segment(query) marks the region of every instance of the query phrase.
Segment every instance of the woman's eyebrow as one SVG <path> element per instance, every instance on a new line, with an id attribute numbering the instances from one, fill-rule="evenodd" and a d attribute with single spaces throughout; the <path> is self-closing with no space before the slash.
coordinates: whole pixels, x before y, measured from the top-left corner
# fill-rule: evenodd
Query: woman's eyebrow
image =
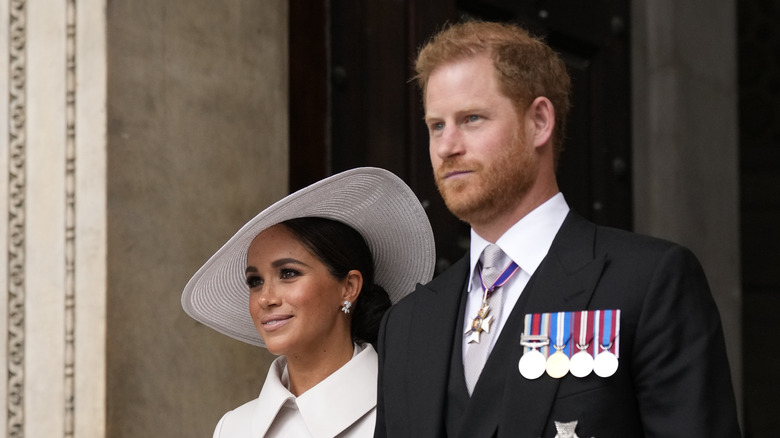
<path id="1" fill-rule="evenodd" d="M 277 268 L 284 265 L 289 264 L 295 264 L 304 266 L 308 267 L 308 265 L 299 260 L 292 258 L 281 258 L 283 259 L 274 260 L 276 261 L 272 262 L 272 267 Z"/>

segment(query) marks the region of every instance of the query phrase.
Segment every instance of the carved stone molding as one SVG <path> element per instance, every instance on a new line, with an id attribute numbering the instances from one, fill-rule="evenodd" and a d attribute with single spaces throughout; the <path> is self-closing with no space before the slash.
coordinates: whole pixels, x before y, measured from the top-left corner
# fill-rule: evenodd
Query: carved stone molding
<path id="1" fill-rule="evenodd" d="M 7 421 L 6 429 L 8 437 L 24 437 L 24 360 L 25 338 L 24 326 L 25 306 L 25 280 L 24 275 L 25 255 L 24 246 L 25 242 L 26 124 L 26 0 L 10 0 L 9 11 L 9 30 L 10 36 L 9 59 L 10 72 L 9 95 L 9 125 L 8 212 L 8 326 L 7 331 L 8 341 L 7 364 L 8 368 Z"/>
<path id="2" fill-rule="evenodd" d="M 66 6 L 66 91 L 65 124 L 66 128 L 65 155 L 65 272 L 64 345 L 64 434 L 64 438 L 73 438 L 75 433 L 75 406 L 76 392 L 75 377 L 76 335 L 75 331 L 76 317 L 75 307 L 76 299 L 76 139 L 76 0 L 68 0 Z"/>

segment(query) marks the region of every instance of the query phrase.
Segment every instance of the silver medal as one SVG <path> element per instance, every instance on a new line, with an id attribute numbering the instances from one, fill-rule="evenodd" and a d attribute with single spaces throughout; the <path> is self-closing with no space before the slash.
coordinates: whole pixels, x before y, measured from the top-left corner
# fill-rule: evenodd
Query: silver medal
<path id="1" fill-rule="evenodd" d="M 594 363 L 594 359 L 587 351 L 583 349 L 573 355 L 570 360 L 570 371 L 573 376 L 580 378 L 585 377 L 593 371 Z"/>
<path id="2" fill-rule="evenodd" d="M 614 354 L 607 350 L 605 350 L 598 354 L 594 360 L 593 365 L 593 372 L 600 377 L 605 378 L 614 375 L 618 368 L 618 358 Z"/>
<path id="3" fill-rule="evenodd" d="M 527 379 L 532 380 L 539 378 L 540 376 L 544 374 L 546 367 L 546 359 L 544 355 L 536 349 L 533 349 L 525 353 L 524 353 L 519 362 L 518 367 L 521 375 Z"/>

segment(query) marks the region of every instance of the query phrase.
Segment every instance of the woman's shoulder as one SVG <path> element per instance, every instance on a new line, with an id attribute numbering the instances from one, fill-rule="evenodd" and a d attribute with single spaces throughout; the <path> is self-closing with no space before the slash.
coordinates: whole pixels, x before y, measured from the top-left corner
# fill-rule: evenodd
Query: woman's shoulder
<path id="1" fill-rule="evenodd" d="M 256 398 L 224 414 L 216 426 L 214 433 L 213 438 L 229 438 L 247 436 L 247 432 L 250 430 L 251 419 L 254 411 L 258 403 L 259 399 Z"/>

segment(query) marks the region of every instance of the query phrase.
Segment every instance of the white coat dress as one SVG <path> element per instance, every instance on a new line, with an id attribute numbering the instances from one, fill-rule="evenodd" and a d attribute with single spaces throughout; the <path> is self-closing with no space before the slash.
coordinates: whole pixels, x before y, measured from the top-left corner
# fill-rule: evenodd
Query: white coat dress
<path id="1" fill-rule="evenodd" d="M 356 346 L 354 357 L 342 367 L 315 386 L 296 398 L 287 388 L 287 361 L 282 355 L 272 363 L 259 397 L 225 414 L 216 427 L 213 438 L 224 438 L 298 437 L 303 438 L 354 438 L 373 437 L 376 419 L 377 355 L 370 343 Z"/>

